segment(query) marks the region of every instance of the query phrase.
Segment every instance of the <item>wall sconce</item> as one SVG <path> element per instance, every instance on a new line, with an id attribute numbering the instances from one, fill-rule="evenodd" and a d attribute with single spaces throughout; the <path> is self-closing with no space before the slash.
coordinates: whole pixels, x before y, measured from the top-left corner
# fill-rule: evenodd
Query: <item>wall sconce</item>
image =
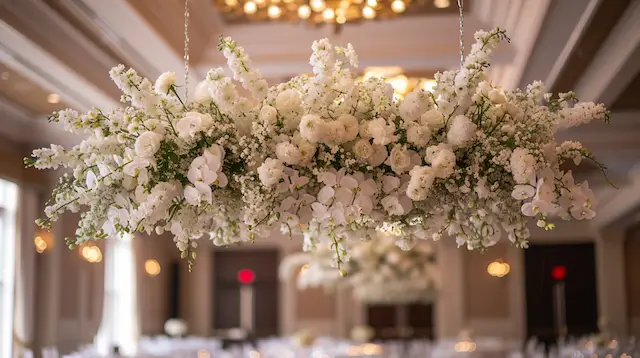
<path id="1" fill-rule="evenodd" d="M 145 271 L 149 276 L 157 276 L 161 271 L 161 267 L 158 261 L 154 259 L 150 259 L 146 260 L 144 265 Z"/>
<path id="2" fill-rule="evenodd" d="M 306 273 L 309 269 L 309 264 L 305 264 L 301 266 L 298 272 L 298 275 L 302 275 Z"/>
<path id="3" fill-rule="evenodd" d="M 492 276 L 497 277 L 503 277 L 507 275 L 510 271 L 510 265 L 502 260 L 503 259 L 498 259 L 489 264 L 487 268 L 487 272 Z"/>
<path id="4" fill-rule="evenodd" d="M 37 253 L 44 253 L 44 252 L 52 249 L 54 243 L 53 236 L 50 232 L 46 231 L 40 231 L 35 234 L 34 241 L 35 248 Z"/>
<path id="5" fill-rule="evenodd" d="M 81 246 L 79 250 L 81 255 L 87 262 L 92 263 L 98 263 L 102 261 L 102 253 L 99 247 L 93 245 L 89 246 L 85 246 Z"/>

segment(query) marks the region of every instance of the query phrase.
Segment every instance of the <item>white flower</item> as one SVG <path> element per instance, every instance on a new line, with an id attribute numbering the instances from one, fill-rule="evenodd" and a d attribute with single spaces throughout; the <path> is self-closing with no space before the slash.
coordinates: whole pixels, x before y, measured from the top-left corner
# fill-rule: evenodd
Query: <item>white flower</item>
<path id="1" fill-rule="evenodd" d="M 533 175 L 535 175 L 535 171 L 536 159 L 530 154 L 528 149 L 519 147 L 514 149 L 511 155 L 510 160 L 510 168 L 514 179 L 516 183 L 520 184 L 524 184 L 528 183 Z"/>
<path id="2" fill-rule="evenodd" d="M 410 179 L 409 184 L 407 188 L 406 195 L 412 200 L 416 201 L 420 201 L 426 199 L 433 184 L 435 177 L 432 167 L 423 166 L 425 167 L 415 166 L 410 172 Z"/>
<path id="3" fill-rule="evenodd" d="M 430 110 L 421 115 L 420 121 L 425 125 L 434 130 L 435 130 L 445 127 L 445 122 L 443 114 L 437 110 Z"/>
<path id="4" fill-rule="evenodd" d="M 272 186 L 278 183 L 281 179 L 283 175 L 284 171 L 284 167 L 281 161 L 271 158 L 267 158 L 260 166 L 258 169 L 259 178 L 262 184 L 266 186 Z"/>
<path id="5" fill-rule="evenodd" d="M 434 175 L 440 178 L 446 178 L 452 175 L 455 169 L 456 164 L 456 160 L 455 153 L 450 149 L 442 145 L 437 146 L 432 146 L 427 148 L 425 158 L 426 162 L 432 165 Z"/>
<path id="6" fill-rule="evenodd" d="M 359 134 L 361 138 L 367 139 L 372 138 L 372 135 L 369 129 L 369 121 L 363 120 L 359 125 Z"/>
<path id="7" fill-rule="evenodd" d="M 194 138 L 198 132 L 205 131 L 210 128 L 213 123 L 213 120 L 209 114 L 201 114 L 197 112 L 189 112 L 176 123 L 175 128 L 179 137 L 185 139 Z"/>
<path id="8" fill-rule="evenodd" d="M 276 123 L 277 119 L 277 110 L 273 107 L 268 105 L 264 105 L 266 106 L 263 106 L 260 112 L 260 119 L 266 124 L 272 125 L 272 124 Z"/>
<path id="9" fill-rule="evenodd" d="M 358 134 L 359 130 L 359 125 L 358 121 L 354 116 L 347 114 L 341 115 L 338 119 L 343 125 L 345 130 L 344 137 L 344 141 L 350 141 L 355 140 Z"/>
<path id="10" fill-rule="evenodd" d="M 386 211 L 390 215 L 402 215 L 410 211 L 412 207 L 412 204 L 410 200 L 402 200 L 405 199 L 409 199 L 406 197 L 399 198 L 394 195 L 390 195 L 385 197 L 381 200 L 381 204 Z"/>
<path id="11" fill-rule="evenodd" d="M 392 149 L 388 158 L 386 162 L 396 174 L 401 174 L 405 172 L 410 169 L 411 163 L 411 159 L 410 152 L 404 147 L 400 145 L 396 145 Z"/>
<path id="12" fill-rule="evenodd" d="M 346 133 L 344 124 L 341 122 L 336 120 L 336 121 L 325 122 L 324 128 L 323 138 L 322 138 L 325 143 L 335 145 L 340 144 L 344 142 Z"/>
<path id="13" fill-rule="evenodd" d="M 534 187 L 530 185 L 516 185 L 511 195 L 514 199 L 519 200 L 525 200 L 533 197 L 534 196 L 536 191 Z"/>
<path id="14" fill-rule="evenodd" d="M 373 145 L 372 148 L 373 148 L 373 152 L 371 155 L 368 159 L 368 163 L 373 167 L 377 167 L 383 163 L 384 163 L 388 155 L 388 153 L 386 147 L 382 145 Z"/>
<path id="15" fill-rule="evenodd" d="M 299 127 L 300 135 L 305 139 L 312 143 L 317 143 L 324 137 L 326 129 L 325 123 L 322 119 L 315 115 L 308 114 L 301 118 Z"/>
<path id="16" fill-rule="evenodd" d="M 167 94 L 170 88 L 175 82 L 175 72 L 163 72 L 157 79 L 154 88 L 157 94 Z"/>
<path id="17" fill-rule="evenodd" d="M 156 133 L 149 131 L 143 133 L 136 139 L 135 146 L 135 153 L 140 156 L 145 158 L 149 158 L 153 157 L 160 147 L 160 142 L 162 141 L 162 137 Z"/>
<path id="18" fill-rule="evenodd" d="M 367 129 L 373 138 L 373 144 L 382 145 L 386 145 L 395 141 L 399 138 L 395 134 L 395 126 L 392 124 L 388 124 L 384 118 L 378 118 L 373 120 L 369 121 Z"/>
<path id="19" fill-rule="evenodd" d="M 315 144 L 313 144 L 306 140 L 302 140 L 297 143 L 298 149 L 300 153 L 300 159 L 299 163 L 303 165 L 310 164 L 315 154 L 317 149 Z"/>
<path id="20" fill-rule="evenodd" d="M 212 97 L 211 93 L 217 90 L 217 86 L 216 82 L 208 80 L 204 80 L 199 83 L 196 87 L 194 97 L 195 97 L 195 101 L 199 103 L 206 104 L 210 103 Z"/>
<path id="21" fill-rule="evenodd" d="M 358 158 L 365 159 L 365 160 L 369 158 L 373 155 L 374 149 L 372 145 L 370 143 L 368 139 L 361 139 L 356 142 L 355 143 L 353 149 L 354 153 Z"/>
<path id="22" fill-rule="evenodd" d="M 463 147 L 469 144 L 470 141 L 474 138 L 477 127 L 470 119 L 463 115 L 459 115 L 451 118 L 451 123 L 449 129 L 447 133 L 447 139 L 448 143 L 454 146 L 459 147 Z"/>
<path id="23" fill-rule="evenodd" d="M 429 104 L 428 99 L 421 89 L 416 91 L 410 92 L 400 104 L 399 109 L 400 116 L 406 121 L 417 121 L 425 112 Z"/>
<path id="24" fill-rule="evenodd" d="M 429 142 L 431 135 L 431 129 L 427 126 L 420 125 L 416 123 L 411 123 L 407 129 L 407 141 L 412 144 L 418 147 L 423 147 Z"/>
<path id="25" fill-rule="evenodd" d="M 288 89 L 281 92 L 276 96 L 275 103 L 275 107 L 278 111 L 283 112 L 293 112 L 299 110 L 302 102 L 300 95 L 296 90 L 292 89 Z"/>
<path id="26" fill-rule="evenodd" d="M 507 98 L 506 97 L 500 90 L 496 89 L 490 89 L 488 93 L 489 100 L 494 104 L 502 104 L 507 102 Z"/>
<path id="27" fill-rule="evenodd" d="M 301 154 L 299 149 L 295 145 L 288 142 L 281 142 L 276 145 L 276 155 L 279 160 L 289 165 L 295 165 L 300 163 L 301 158 Z"/>

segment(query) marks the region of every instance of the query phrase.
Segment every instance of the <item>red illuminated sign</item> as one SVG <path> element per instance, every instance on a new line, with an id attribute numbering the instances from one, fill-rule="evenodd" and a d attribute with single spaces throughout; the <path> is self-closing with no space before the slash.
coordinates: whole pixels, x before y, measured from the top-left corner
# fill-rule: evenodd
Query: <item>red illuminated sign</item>
<path id="1" fill-rule="evenodd" d="M 567 271 L 565 266 L 554 266 L 552 270 L 552 276 L 554 280 L 560 281 L 565 279 Z"/>
<path id="2" fill-rule="evenodd" d="M 237 277 L 239 282 L 243 284 L 251 284 L 253 283 L 255 279 L 255 275 L 253 271 L 248 269 L 243 269 L 238 272 L 238 273 Z"/>

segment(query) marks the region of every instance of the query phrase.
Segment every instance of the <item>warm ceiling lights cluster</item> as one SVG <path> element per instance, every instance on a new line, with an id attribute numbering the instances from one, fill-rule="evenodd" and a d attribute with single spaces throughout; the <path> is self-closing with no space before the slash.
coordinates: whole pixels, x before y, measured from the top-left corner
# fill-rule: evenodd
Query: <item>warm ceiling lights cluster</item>
<path id="1" fill-rule="evenodd" d="M 102 253 L 99 247 L 92 245 L 90 246 L 82 246 L 80 249 L 81 256 L 87 261 L 90 263 L 98 263 L 102 261 Z"/>
<path id="2" fill-rule="evenodd" d="M 250 20 L 274 20 L 294 22 L 302 20 L 317 24 L 330 23 L 340 25 L 351 22 L 395 17 L 404 13 L 411 4 L 411 0 L 215 0 L 216 4 L 226 13 L 233 13 Z M 434 8 L 447 8 L 450 4 L 449 0 L 434 0 L 433 4 Z"/>
<path id="3" fill-rule="evenodd" d="M 510 271 L 510 265 L 502 260 L 498 259 L 500 260 L 496 260 L 489 264 L 487 268 L 487 272 L 492 276 L 497 277 L 503 277 L 507 275 Z"/>
<path id="4" fill-rule="evenodd" d="M 364 79 L 372 77 L 380 77 L 385 78 L 386 82 L 390 84 L 394 89 L 394 94 L 396 98 L 401 99 L 416 88 L 421 88 L 427 91 L 432 91 L 436 83 L 435 80 L 424 77 L 413 77 L 403 74 L 402 68 L 396 67 L 371 67 L 366 69 L 365 70 Z"/>

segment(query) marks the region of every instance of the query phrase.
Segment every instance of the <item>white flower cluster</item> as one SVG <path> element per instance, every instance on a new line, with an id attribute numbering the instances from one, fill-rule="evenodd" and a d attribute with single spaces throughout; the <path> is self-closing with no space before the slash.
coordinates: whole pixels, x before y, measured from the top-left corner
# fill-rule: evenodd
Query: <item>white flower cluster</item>
<path id="1" fill-rule="evenodd" d="M 378 303 L 399 304 L 434 300 L 440 284 L 439 270 L 435 262 L 435 253 L 429 241 L 420 241 L 410 250 L 403 250 L 392 237 L 381 235 L 370 241 L 357 243 L 350 247 L 351 259 L 340 271 L 336 270 L 331 249 L 327 246 L 322 246 L 312 253 L 300 253 L 287 256 L 282 262 L 280 268 L 280 277 L 284 280 L 289 279 L 294 272 L 298 272 L 297 280 L 298 288 L 302 289 L 321 286 L 329 288 L 345 285 L 351 288 L 356 299 L 366 303 Z M 339 272 L 346 278 L 341 279 Z"/>
<path id="2" fill-rule="evenodd" d="M 39 168 L 69 167 L 74 173 L 62 179 L 46 209 L 45 227 L 63 211 L 87 208 L 72 244 L 125 232 L 171 232 L 186 257 L 202 235 L 209 232 L 215 244 L 224 245 L 268 235 L 273 226 L 290 236 L 304 236 L 306 249 L 313 249 L 317 243 L 330 243 L 338 266 L 347 260 L 348 241 L 370 238 L 380 233 L 394 237 L 407 247 L 418 239 L 438 239 L 446 233 L 470 249 L 483 249 L 495 244 L 504 233 L 518 246 L 526 247 L 529 234 L 525 219 L 531 215 L 546 229 L 553 228 L 546 219 L 555 214 L 563 218 L 588 219 L 594 216 L 595 201 L 587 183 L 575 184 L 570 173 L 559 169 L 566 160 L 594 159 L 578 142 L 556 143 L 556 130 L 609 118 L 603 105 L 576 102 L 572 93 L 551 97 L 538 81 L 523 91 L 508 92 L 487 82 L 483 73 L 492 50 L 505 36 L 503 29 L 476 33 L 476 40 L 461 69 L 437 74 L 433 91 L 416 90 L 400 101 L 393 100 L 393 89 L 380 78 L 356 80 L 357 57 L 352 47 L 333 47 L 326 39 L 315 42 L 310 60 L 314 76 L 300 76 L 270 88 L 251 64 L 243 49 L 229 38 L 221 39 L 219 47 L 235 76 L 225 78 L 223 69 L 213 69 L 197 87 L 194 102 L 183 101 L 176 92 L 174 73 L 165 73 L 154 83 L 119 65 L 110 74 L 121 90 L 127 107 L 104 113 L 96 109 L 83 116 L 71 110 L 57 112 L 52 118 L 63 123 L 66 129 L 89 137 L 69 151 L 58 146 L 37 150 L 26 162 Z M 234 80 L 241 82 L 254 98 L 239 97 Z"/>

